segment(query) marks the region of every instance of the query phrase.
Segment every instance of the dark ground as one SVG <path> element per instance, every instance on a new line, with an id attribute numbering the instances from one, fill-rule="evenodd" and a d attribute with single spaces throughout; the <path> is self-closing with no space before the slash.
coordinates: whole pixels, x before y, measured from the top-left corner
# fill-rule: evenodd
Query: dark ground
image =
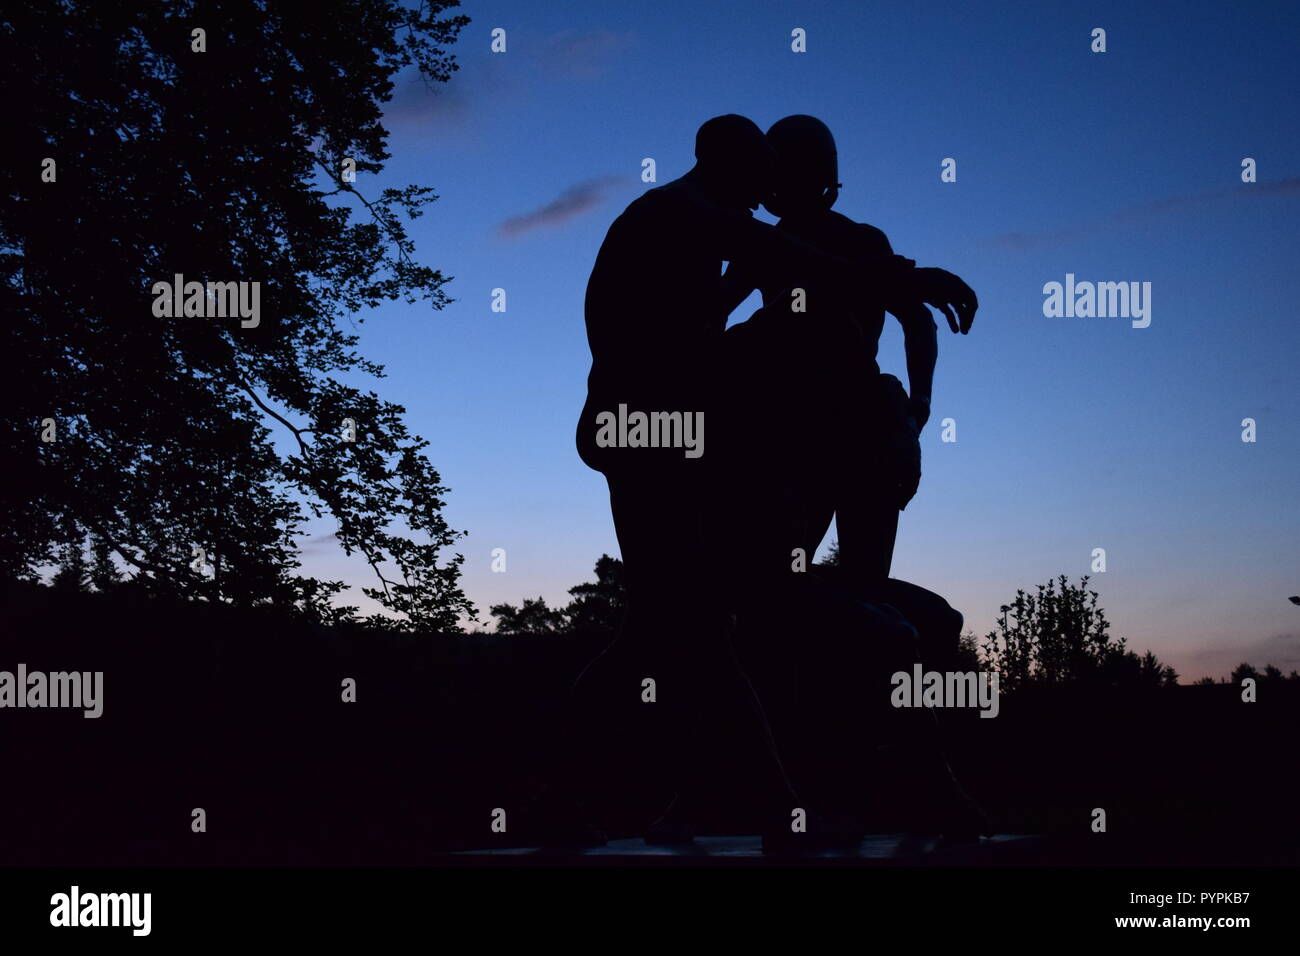
<path id="1" fill-rule="evenodd" d="M 104 716 L 88 721 L 78 711 L 0 709 L 0 863 L 7 865 L 302 864 L 415 864 L 444 861 L 449 851 L 531 845 L 517 824 L 501 835 L 490 832 L 492 809 L 505 807 L 513 823 L 546 773 L 556 725 L 549 721 L 576 671 L 609 640 L 601 635 L 553 637 L 408 636 L 316 630 L 277 614 L 13 586 L 0 609 L 0 670 L 104 670 Z M 1300 719 L 1300 685 L 1285 683 L 1262 686 L 1259 703 L 1243 704 L 1235 686 L 1193 686 L 1105 695 L 1059 688 L 1004 696 L 998 719 L 960 721 L 952 754 L 956 771 L 989 813 L 998 834 L 1041 834 L 1041 838 L 931 860 L 959 864 L 1279 865 L 1300 862 L 1295 738 Z M 614 838 L 632 838 L 661 798 L 611 753 L 577 787 L 584 793 L 613 778 L 616 797 L 599 818 Z M 744 748 L 735 750 L 702 817 L 706 833 L 754 834 Z M 1107 833 L 1089 832 L 1093 807 L 1107 809 Z M 341 703 L 341 680 L 357 680 L 357 703 Z M 207 833 L 191 833 L 191 809 L 207 812 Z M 828 743 L 832 752 L 854 758 L 853 740 Z"/>

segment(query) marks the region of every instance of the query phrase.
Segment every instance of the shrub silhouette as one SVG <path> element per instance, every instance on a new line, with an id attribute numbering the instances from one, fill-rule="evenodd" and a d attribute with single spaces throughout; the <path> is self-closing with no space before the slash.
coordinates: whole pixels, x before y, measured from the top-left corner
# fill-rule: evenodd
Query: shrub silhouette
<path id="1" fill-rule="evenodd" d="M 1126 639 L 1112 637 L 1104 610 L 1098 606 L 1099 592 L 1087 590 L 1088 576 L 1082 577 L 1078 585 L 1071 584 L 1065 575 L 1038 586 L 1033 594 L 1018 589 L 1014 601 L 1001 606 L 996 628 L 986 636 L 983 648 L 985 666 L 1000 672 L 1000 689 L 1007 692 L 1029 684 L 1052 685 L 1100 681 L 1115 686 L 1171 686 L 1177 683 L 1177 672 L 1163 664 L 1149 651 L 1141 657 L 1126 648 Z"/>

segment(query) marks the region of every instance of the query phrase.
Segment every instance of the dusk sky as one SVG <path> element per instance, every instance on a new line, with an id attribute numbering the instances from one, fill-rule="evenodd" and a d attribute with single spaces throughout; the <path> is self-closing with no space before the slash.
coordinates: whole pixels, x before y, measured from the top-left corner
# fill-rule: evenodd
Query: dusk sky
<path id="1" fill-rule="evenodd" d="M 957 272 L 978 292 L 981 308 L 970 336 L 952 336 L 942 321 L 932 420 L 923 437 L 923 484 L 902 518 L 893 574 L 942 593 L 981 637 L 1018 588 L 1089 573 L 1093 548 L 1105 548 L 1108 570 L 1092 577 L 1116 634 L 1174 666 L 1184 681 L 1227 674 L 1240 660 L 1300 669 L 1300 560 L 1300 371 L 1299 271 L 1300 130 L 1296 125 L 1298 4 L 1145 4 L 729 2 L 682 5 L 468 1 L 454 79 L 432 91 L 404 82 L 387 113 L 393 157 L 384 177 L 358 177 L 362 192 L 413 182 L 434 187 L 441 197 L 412 228 L 420 260 L 453 276 L 447 310 L 392 304 L 365 316 L 361 350 L 390 371 L 375 390 L 404 406 L 449 489 L 445 516 L 466 531 L 464 587 L 489 627 L 488 605 L 540 595 L 560 606 L 602 553 L 617 554 L 604 479 L 578 460 L 573 437 L 589 364 L 582 309 L 585 284 L 607 226 L 642 190 L 641 159 L 653 157 L 661 185 L 690 168 L 695 128 L 714 114 L 743 113 L 763 127 L 792 112 L 820 116 L 837 136 L 843 187 L 837 210 L 885 230 L 898 253 Z M 1150 327 L 1133 328 L 1129 319 L 1045 317 L 1043 286 L 1070 273 L 1079 281 L 1151 282 Z M 369 572 L 317 538 L 306 545 L 306 571 L 370 585 Z M 900 332 L 892 323 L 881 345 L 880 367 L 904 378 Z M 491 30 L 506 29 L 507 53 L 490 53 Z M 491 549 L 506 548 L 507 573 L 491 572 Z M 492 288 L 507 290 L 507 312 L 490 311 Z M 956 159 L 957 182 L 940 182 L 941 160 Z M 806 30 L 807 53 L 791 52 L 792 29 Z M 1258 182 L 1242 183 L 1243 158 L 1257 161 Z M 956 420 L 956 442 L 939 441 L 942 419 Z M 1257 442 L 1242 442 L 1242 419 L 1256 419 Z M 1095 27 L 1106 29 L 1106 53 L 1090 51 Z M 740 322 L 757 308 L 755 296 L 731 316 Z"/>

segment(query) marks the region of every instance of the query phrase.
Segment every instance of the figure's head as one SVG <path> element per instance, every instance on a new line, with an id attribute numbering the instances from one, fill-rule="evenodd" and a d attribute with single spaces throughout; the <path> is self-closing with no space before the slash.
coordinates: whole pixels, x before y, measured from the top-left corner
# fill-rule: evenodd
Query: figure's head
<path id="1" fill-rule="evenodd" d="M 770 213 L 779 217 L 800 213 L 819 211 L 831 208 L 838 197 L 838 161 L 835 141 L 828 127 L 813 116 L 798 114 L 781 119 L 772 126 L 766 135 L 776 157 L 777 168 L 773 196 L 764 204 Z"/>
<path id="2" fill-rule="evenodd" d="M 697 132 L 695 147 L 696 173 L 720 203 L 740 208 L 753 209 L 766 200 L 771 191 L 775 169 L 775 161 L 771 146 L 762 132 L 750 119 L 734 114 L 727 114 L 706 121 Z"/>

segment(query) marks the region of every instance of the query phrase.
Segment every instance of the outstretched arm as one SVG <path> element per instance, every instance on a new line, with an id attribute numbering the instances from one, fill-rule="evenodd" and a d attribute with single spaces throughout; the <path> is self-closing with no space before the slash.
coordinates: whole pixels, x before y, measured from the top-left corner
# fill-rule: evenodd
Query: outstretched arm
<path id="1" fill-rule="evenodd" d="M 921 267 L 902 275 L 902 282 L 895 286 L 885 306 L 903 325 L 906 340 L 910 388 L 914 399 L 929 399 L 937 348 L 934 322 L 925 306 L 930 305 L 944 313 L 953 332 L 968 333 L 979 305 L 975 293 L 959 277 L 942 269 Z M 884 232 L 865 223 L 853 223 L 851 236 L 858 255 L 865 259 L 899 259 Z"/>
<path id="2" fill-rule="evenodd" d="M 895 255 L 860 257 L 844 257 L 826 254 L 788 233 L 747 214 L 701 202 L 696 225 L 710 231 L 713 245 L 727 261 L 740 263 L 745 271 L 779 287 L 808 285 L 882 304 L 892 300 L 918 298 L 934 284 L 930 281 L 918 283 L 914 261 Z M 733 309 L 752 292 L 756 281 L 745 288 L 745 282 L 733 281 L 723 303 Z"/>

